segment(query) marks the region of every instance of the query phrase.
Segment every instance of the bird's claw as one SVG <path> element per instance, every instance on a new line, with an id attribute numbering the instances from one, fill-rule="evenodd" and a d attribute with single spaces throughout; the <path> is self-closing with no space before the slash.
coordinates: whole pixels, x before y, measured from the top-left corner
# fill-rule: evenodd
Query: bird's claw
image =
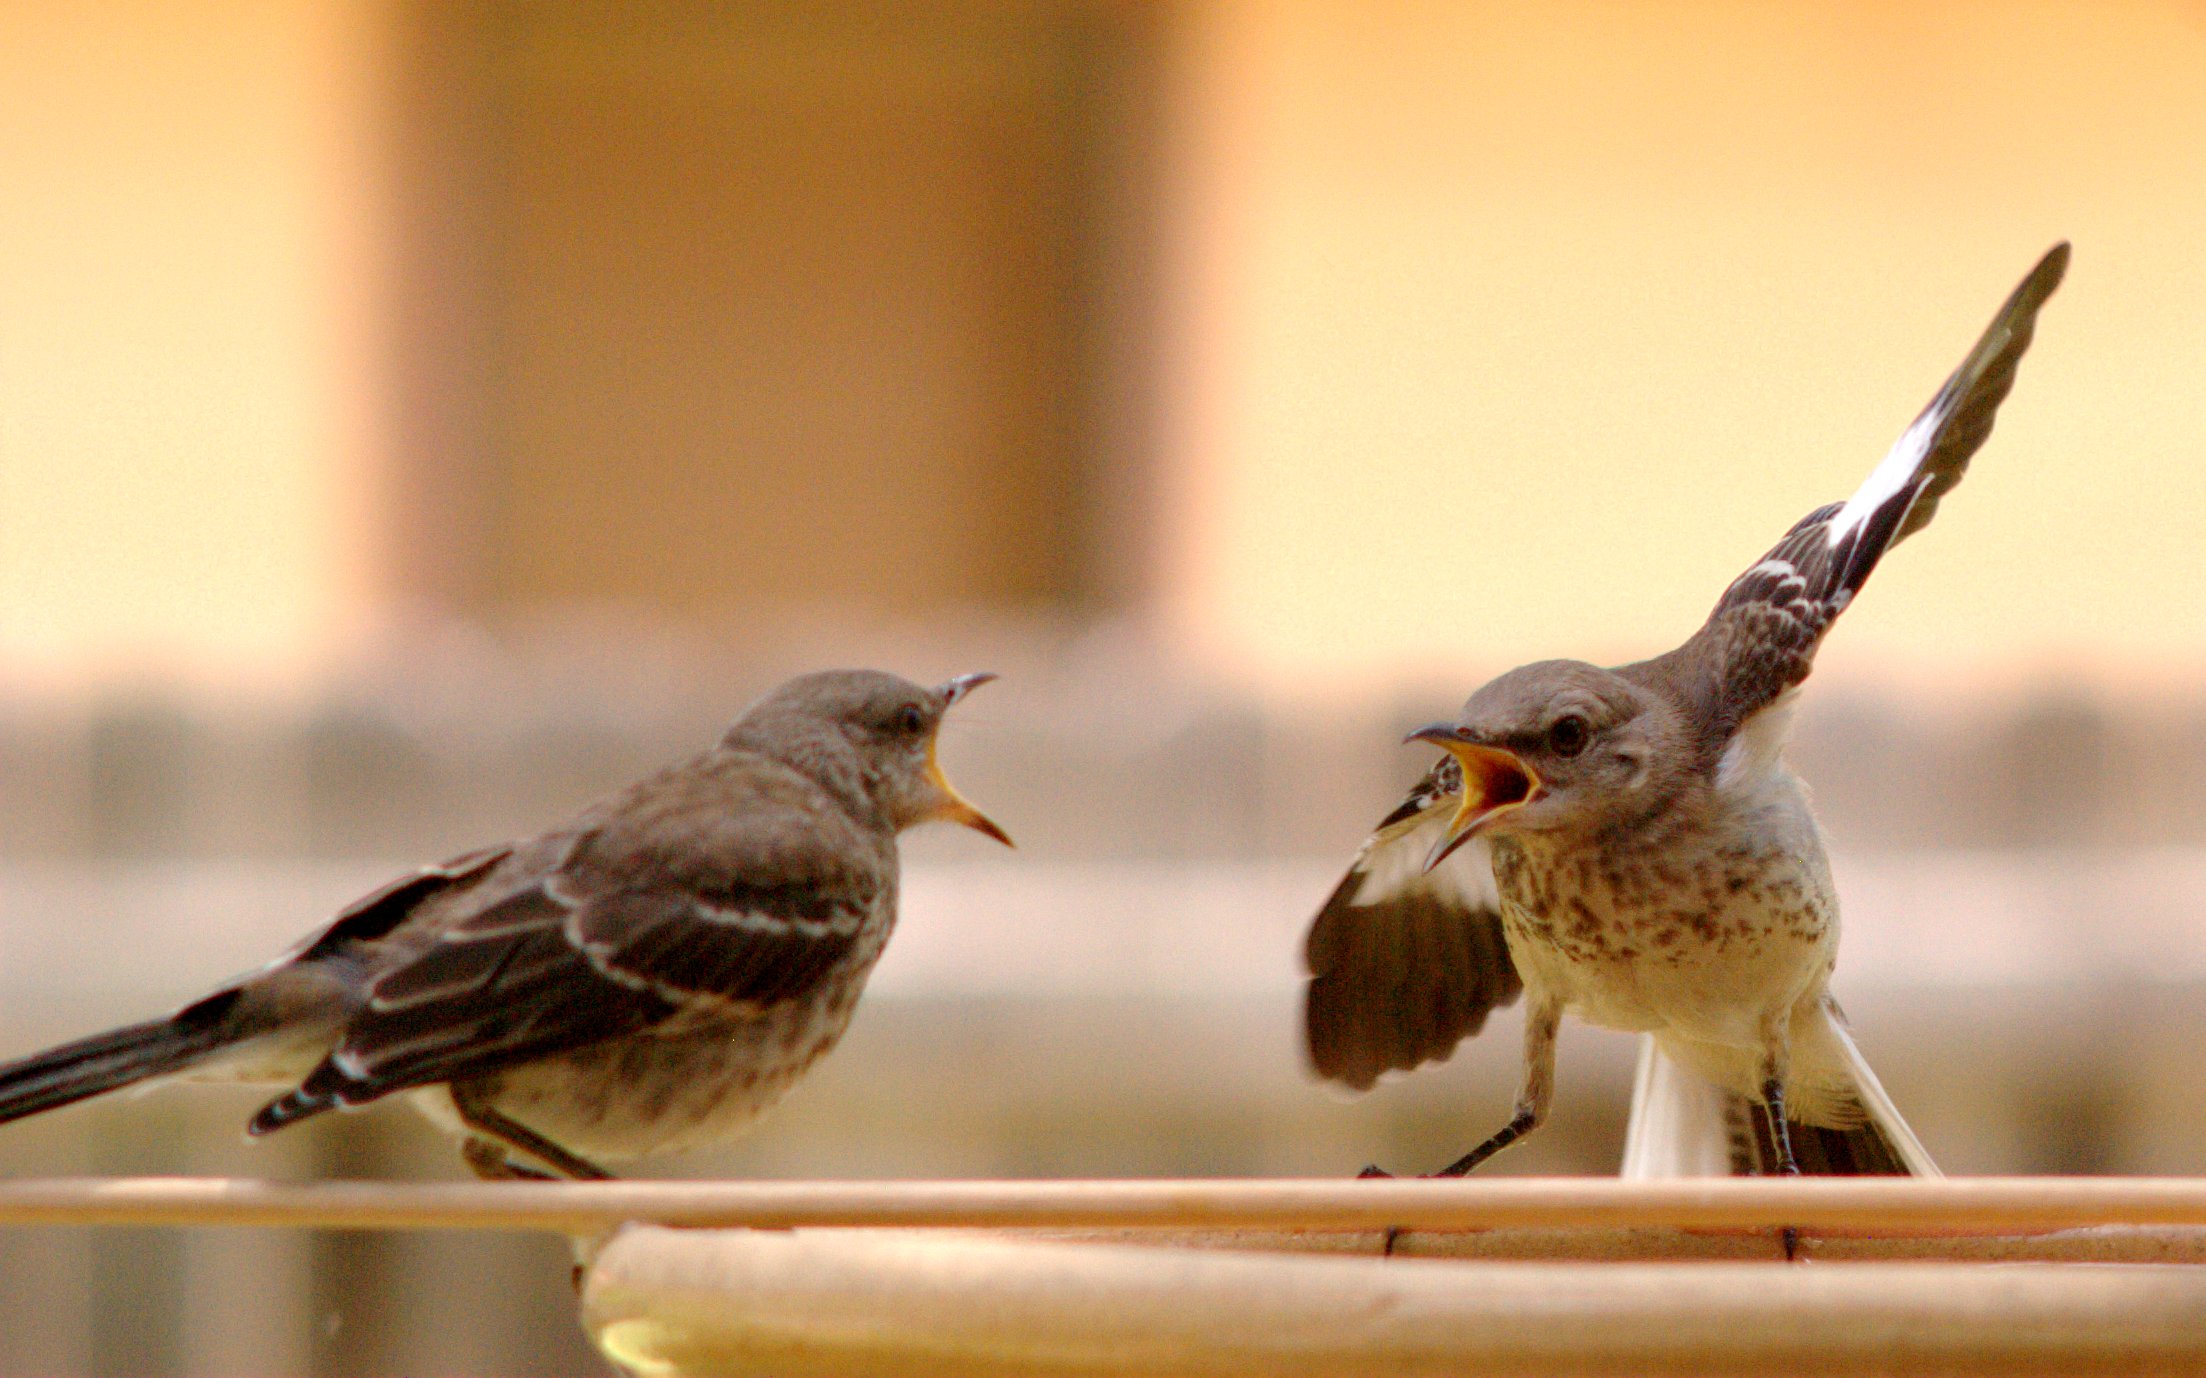
<path id="1" fill-rule="evenodd" d="M 1393 1179 L 1395 1175 L 1374 1164 L 1367 1164 L 1356 1176 L 1356 1180 L 1383 1179 Z"/>

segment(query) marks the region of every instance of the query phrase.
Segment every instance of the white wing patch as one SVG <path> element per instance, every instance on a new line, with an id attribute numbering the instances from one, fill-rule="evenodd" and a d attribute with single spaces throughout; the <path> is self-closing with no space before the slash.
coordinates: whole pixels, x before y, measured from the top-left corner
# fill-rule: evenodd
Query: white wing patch
<path id="1" fill-rule="evenodd" d="M 1833 549 L 1881 508 L 1918 481 L 1939 432 L 1957 400 L 1942 397 L 1911 424 L 1880 463 L 1827 526 L 1826 541 Z"/>
<path id="2" fill-rule="evenodd" d="M 1380 904 L 1413 889 L 1422 889 L 1456 906 L 1466 909 L 1499 909 L 1499 898 L 1493 878 L 1490 848 L 1485 838 L 1473 838 L 1428 874 L 1422 869 L 1424 861 L 1445 831 L 1458 799 L 1451 795 L 1415 817 L 1373 838 L 1355 867 L 1363 878 L 1350 903 L 1361 908 Z"/>
<path id="3" fill-rule="evenodd" d="M 1797 686 L 1782 693 L 1768 705 L 1747 717 L 1727 744 L 1716 770 L 1716 788 L 1727 793 L 1759 782 L 1781 767 L 1781 759 L 1800 700 L 1800 690 Z"/>

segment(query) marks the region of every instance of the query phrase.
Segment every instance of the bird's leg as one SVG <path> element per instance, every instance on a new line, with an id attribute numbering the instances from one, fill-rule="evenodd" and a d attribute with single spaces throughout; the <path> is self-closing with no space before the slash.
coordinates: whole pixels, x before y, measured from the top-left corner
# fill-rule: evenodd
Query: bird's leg
<path id="1" fill-rule="evenodd" d="M 1469 1173 L 1492 1155 L 1543 1124 L 1552 1104 L 1560 1005 L 1552 1000 L 1528 1002 L 1524 1038 L 1524 1070 L 1513 1118 L 1492 1136 L 1432 1177 L 1459 1177 Z"/>
<path id="2" fill-rule="evenodd" d="M 1551 999 L 1528 1000 L 1525 1028 L 1523 1077 L 1513 1116 L 1504 1127 L 1450 1165 L 1427 1176 L 1439 1178 L 1460 1177 L 1543 1123 L 1552 1104 L 1557 1036 L 1562 1006 Z M 1365 1178 L 1392 1176 L 1373 1165 L 1358 1175 Z"/>
<path id="3" fill-rule="evenodd" d="M 1783 1080 L 1777 1077 L 1770 1077 L 1763 1083 L 1763 1099 L 1769 1114 L 1773 1147 L 1777 1158 L 1776 1175 L 1801 1176 L 1801 1170 L 1795 1156 L 1785 1110 Z"/>
<path id="4" fill-rule="evenodd" d="M 1772 1012 L 1763 1026 L 1762 1099 L 1770 1119 L 1772 1146 L 1777 1158 L 1777 1175 L 1800 1176 L 1786 1117 L 1784 1089 L 1789 1077 L 1789 1039 L 1791 1009 Z"/>
<path id="5" fill-rule="evenodd" d="M 1784 1087 L 1789 1071 L 1789 1040 L 1787 1023 L 1778 1023 L 1768 1032 L 1769 1042 L 1763 1069 L 1762 1098 L 1769 1118 L 1771 1143 L 1777 1160 L 1777 1175 L 1796 1177 L 1802 1173 L 1793 1148 L 1785 1107 Z M 1780 1234 L 1786 1262 L 1796 1261 L 1799 1256 L 1799 1232 L 1797 1227 L 1784 1226 Z"/>
<path id="6" fill-rule="evenodd" d="M 556 1180 L 545 1174 L 504 1162 L 496 1177 L 480 1163 L 475 1145 L 481 1143 L 487 1150 L 501 1144 L 539 1160 L 564 1177 L 575 1180 L 613 1180 L 613 1175 L 490 1107 L 474 1085 L 455 1084 L 450 1087 L 452 1101 L 462 1121 L 480 1137 L 470 1139 L 463 1152 L 472 1168 L 487 1178 Z"/>

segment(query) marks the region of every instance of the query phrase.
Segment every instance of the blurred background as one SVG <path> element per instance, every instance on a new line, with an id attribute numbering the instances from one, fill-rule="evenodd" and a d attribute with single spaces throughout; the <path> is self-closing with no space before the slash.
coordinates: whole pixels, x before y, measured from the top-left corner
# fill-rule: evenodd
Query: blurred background
<path id="1" fill-rule="evenodd" d="M 2194 3 L 1486 4 L 1457 0 L 993 0 L 987 3 L 581 3 L 577 0 L 0 0 L 0 1056 L 159 1010 L 264 957 L 397 868 L 555 822 L 595 794 L 697 747 L 776 678 L 832 662 L 1006 676 L 959 713 L 942 753 L 953 779 L 1021 840 L 1015 856 L 964 833 L 912 838 L 905 919 L 845 1045 L 741 1146 L 663 1170 L 745 1176 L 1316 1174 L 1437 1166 L 1500 1122 L 1516 1075 L 1513 1016 L 1444 1065 L 1345 1102 L 1303 1074 L 1296 1032 L 1300 932 L 1340 865 L 1424 760 L 1394 743 L 1502 667 L 1553 654 L 1616 662 L 1669 648 L 1786 525 L 1858 484 L 2044 248 L 2070 237 L 2078 255 L 1989 447 L 1932 532 L 1886 564 L 1823 656 L 1794 751 L 1832 830 L 1849 926 L 1837 983 L 1868 1053 L 1934 1153 L 1954 1172 L 2200 1172 L 2206 1026 L 2206 254 L 2206 9 Z M 556 1243 L 481 1237 L 0 1231 L 0 1373 L 592 1373 Z M 157 1092 L 0 1129 L 0 1172 L 459 1176 L 457 1157 L 401 1109 L 328 1119 L 247 1149 L 252 1094 Z M 1496 1171 L 1613 1172 L 1633 1044 L 1573 1025 L 1555 1121 Z"/>

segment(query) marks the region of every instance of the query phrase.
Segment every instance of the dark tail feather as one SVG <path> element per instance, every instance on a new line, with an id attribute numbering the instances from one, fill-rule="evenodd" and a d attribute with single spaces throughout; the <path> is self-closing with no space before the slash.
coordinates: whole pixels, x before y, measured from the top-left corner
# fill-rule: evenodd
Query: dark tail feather
<path id="1" fill-rule="evenodd" d="M 1852 1129 L 1842 1130 L 1811 1126 L 1787 1120 L 1794 1157 L 1803 1176 L 1915 1175 L 1901 1156 L 1901 1149 L 1872 1121 Z M 1741 1175 L 1772 1175 L 1777 1171 L 1779 1159 L 1772 1141 L 1768 1108 L 1732 1095 L 1733 1112 L 1743 1121 L 1737 1134 Z"/>
<path id="2" fill-rule="evenodd" d="M 1669 1060 L 1648 1036 L 1643 1038 L 1621 1175 L 1637 1179 L 1703 1176 L 1770 1175 L 1779 1166 L 1766 1106 L 1707 1082 Z M 1908 1128 L 1842 1028 L 1832 1027 L 1851 1068 L 1866 1118 L 1851 1129 L 1824 1128 L 1788 1121 L 1795 1161 L 1805 1175 L 1940 1175 L 1936 1166 Z"/>
<path id="3" fill-rule="evenodd" d="M 338 1103 L 335 1096 L 301 1087 L 278 1097 L 262 1107 L 248 1123 L 246 1132 L 251 1136 L 258 1137 L 281 1129 L 293 1123 L 331 1109 Z"/>
<path id="4" fill-rule="evenodd" d="M 60 1046 L 0 1067 L 0 1124 L 56 1108 L 155 1077 L 181 1071 L 236 1040 L 224 1016 L 236 995 L 232 990 L 199 1002 L 170 1018 L 124 1027 Z"/>

